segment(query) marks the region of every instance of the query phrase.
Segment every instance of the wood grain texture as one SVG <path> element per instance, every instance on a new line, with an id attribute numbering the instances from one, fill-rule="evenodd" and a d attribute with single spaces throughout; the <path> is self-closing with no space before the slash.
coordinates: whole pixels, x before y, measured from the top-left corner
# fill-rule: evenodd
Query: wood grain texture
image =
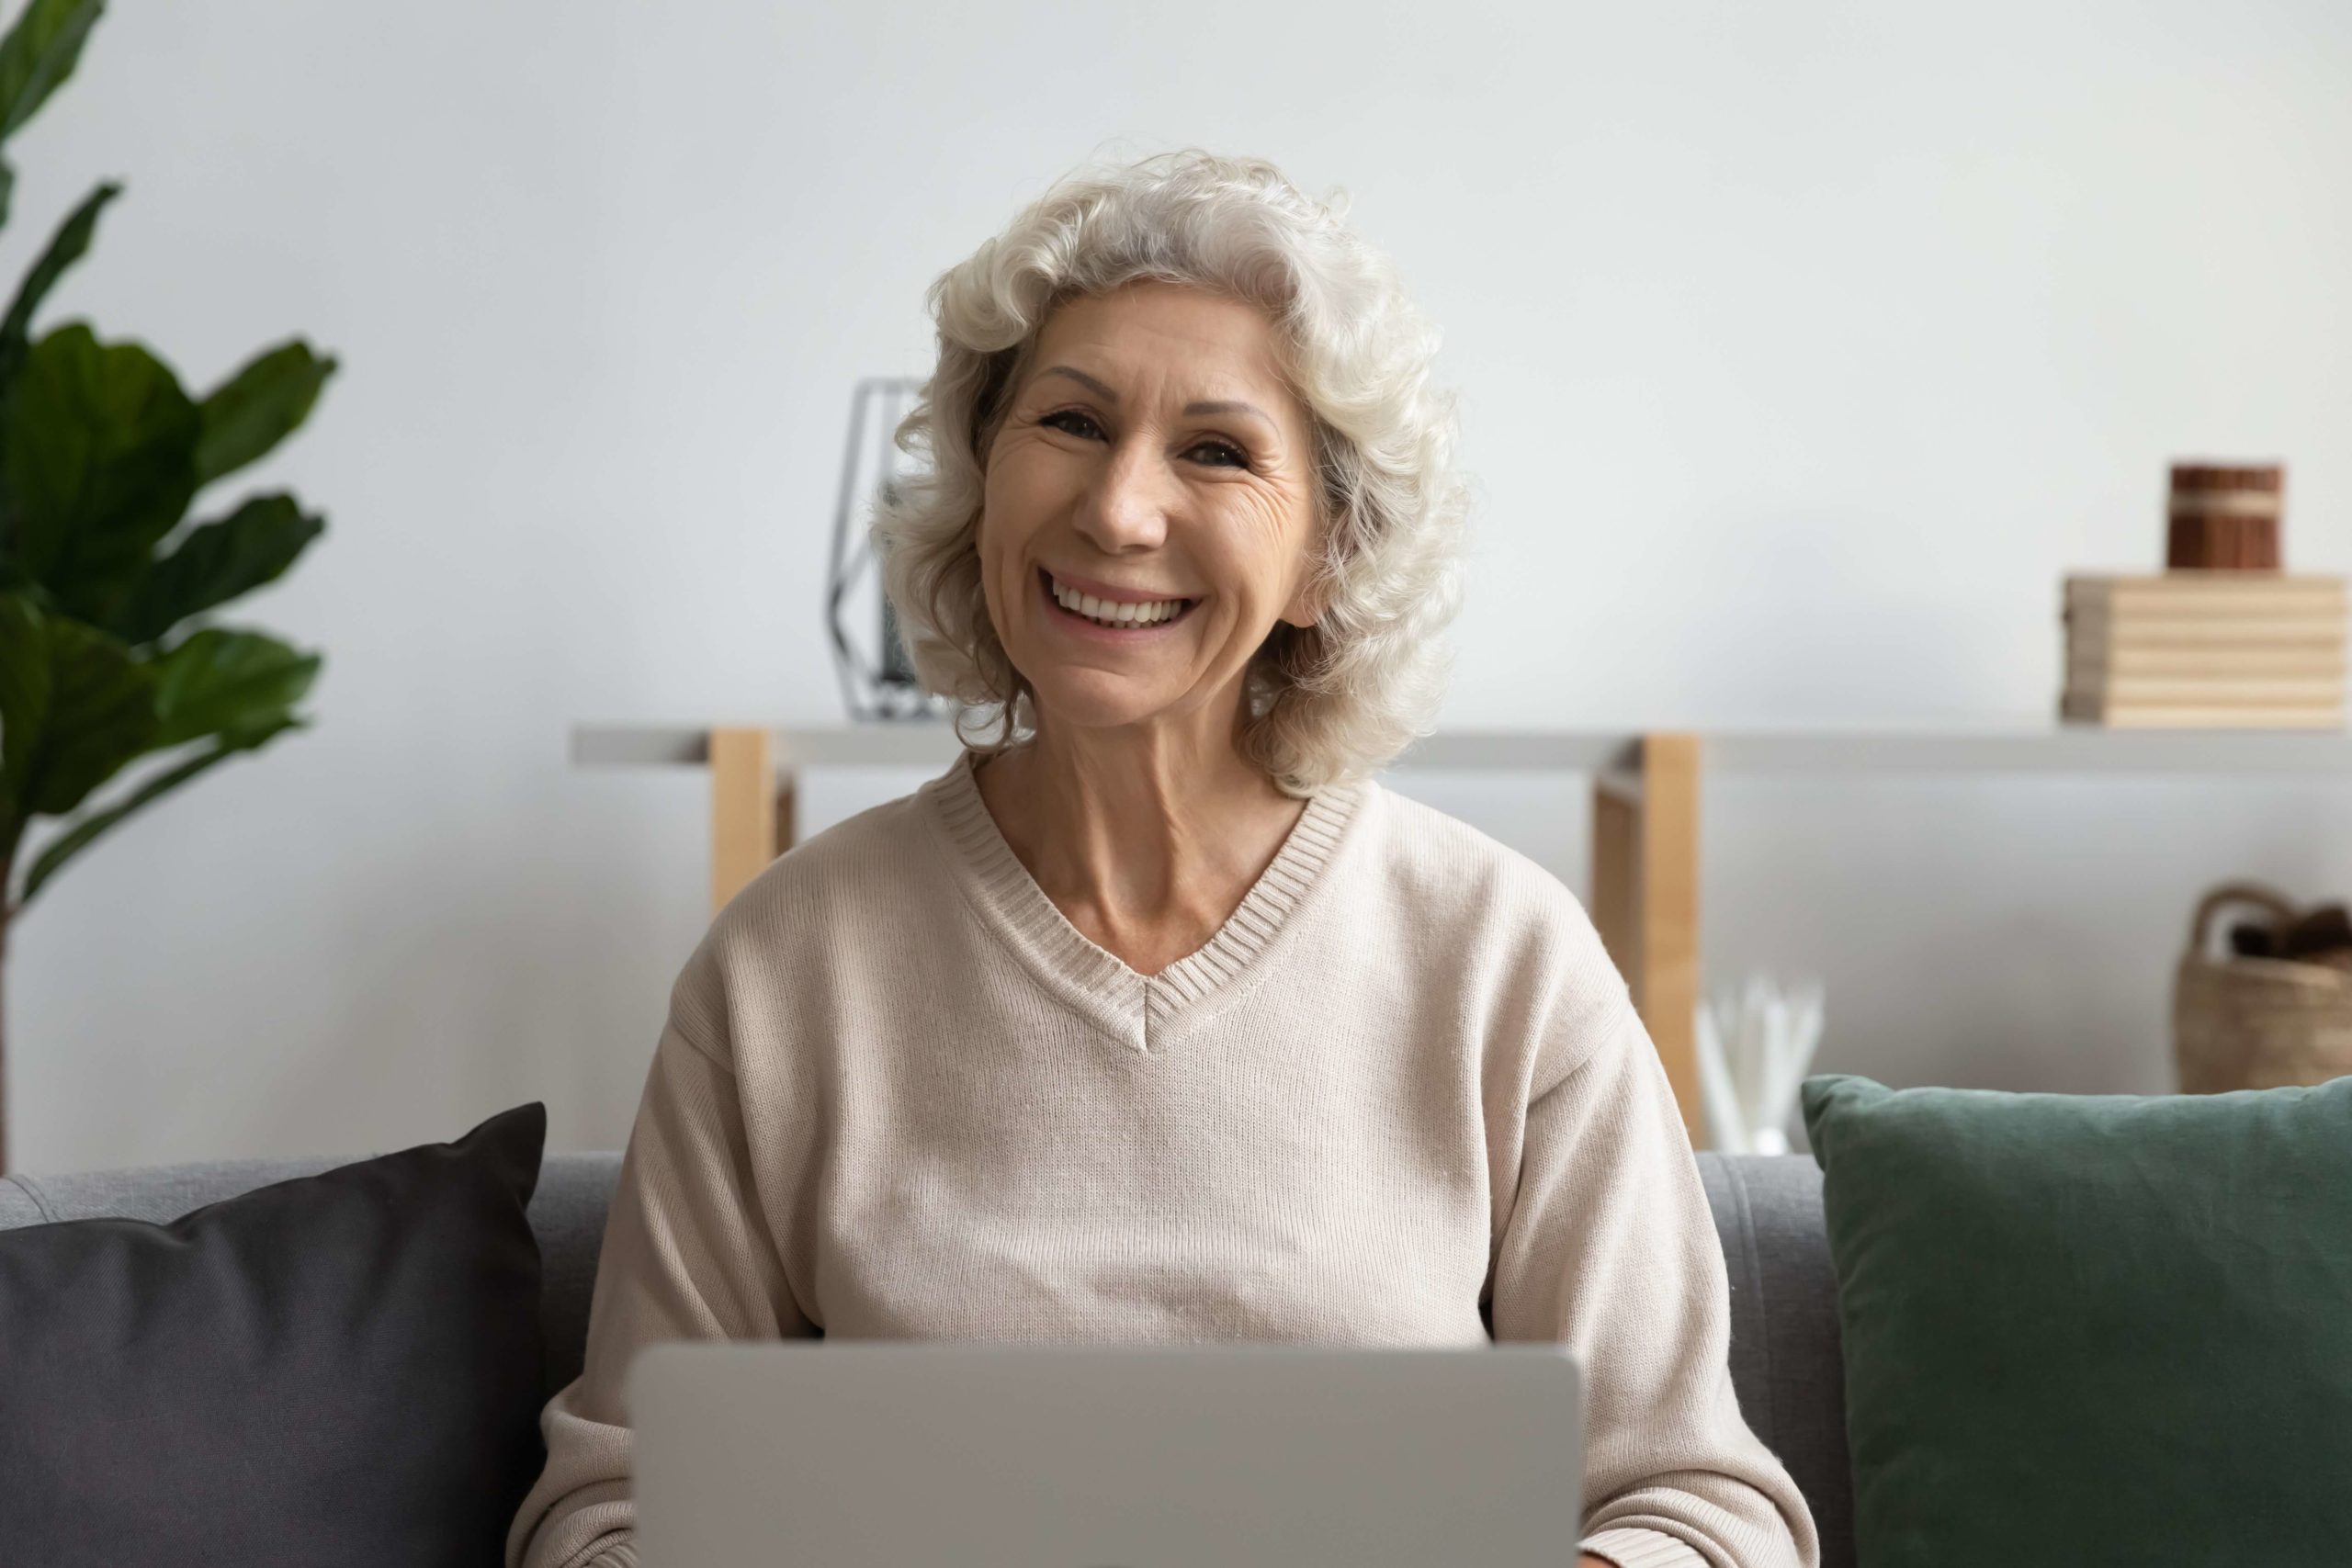
<path id="1" fill-rule="evenodd" d="M 1696 1012 L 1700 984 L 1699 930 L 1700 741 L 1695 734 L 1664 733 L 1643 736 L 1634 777 L 1596 773 L 1592 799 L 1592 891 L 1588 908 L 1608 952 L 1620 969 L 1668 1074 L 1694 1149 L 1707 1146 L 1696 1059 Z"/>
<path id="2" fill-rule="evenodd" d="M 709 737 L 709 766 L 711 777 L 711 906 L 714 915 L 776 855 L 776 816 L 774 733 L 766 727 L 712 728 Z"/>

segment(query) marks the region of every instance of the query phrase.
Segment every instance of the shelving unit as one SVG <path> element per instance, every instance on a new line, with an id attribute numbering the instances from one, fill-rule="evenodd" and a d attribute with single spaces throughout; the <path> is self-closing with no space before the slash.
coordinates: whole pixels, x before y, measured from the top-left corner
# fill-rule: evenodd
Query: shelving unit
<path id="1" fill-rule="evenodd" d="M 1706 1147 L 1694 1045 L 1700 976 L 1701 807 L 1705 778 L 1796 775 L 2112 774 L 2352 775 L 2352 736 L 2341 731 L 2104 729 L 2052 724 L 1971 729 L 1768 731 L 1458 731 L 1426 737 L 1396 760 L 1395 769 L 1589 775 L 1592 791 L 1591 884 L 1585 901 L 1659 1052 L 1695 1147 Z M 831 766 L 946 767 L 959 745 L 944 722 L 806 728 L 576 725 L 571 734 L 574 766 L 706 766 L 711 774 L 710 866 L 713 912 L 795 840 L 794 790 L 801 770 Z"/>

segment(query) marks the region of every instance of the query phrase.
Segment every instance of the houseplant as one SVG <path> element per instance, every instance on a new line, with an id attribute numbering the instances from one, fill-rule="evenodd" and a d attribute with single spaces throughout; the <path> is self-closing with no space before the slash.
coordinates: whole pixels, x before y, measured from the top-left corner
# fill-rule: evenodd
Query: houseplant
<path id="1" fill-rule="evenodd" d="M 101 210 L 123 187 L 106 180 L 66 216 L 24 277 L 0 322 L 0 977 L 11 925 L 63 866 L 119 822 L 223 761 L 310 723 L 294 710 L 316 679 L 322 659 L 254 630 L 215 624 L 209 613 L 282 575 L 325 525 L 283 491 L 249 496 L 220 516 L 179 528 L 198 491 L 266 454 L 304 421 L 336 362 L 295 338 L 256 355 L 201 398 L 188 395 L 165 363 L 135 341 L 104 342 L 81 320 L 33 338 L 32 317 L 50 289 L 89 247 Z M 101 0 L 31 0 L 0 39 L 0 144 L 72 74 Z M 6 1169 L 5 1007 L 0 1005 L 0 1172 Z M 5 225 L 14 171 L 0 155 L 0 225 Z M 61 818 L 35 846 L 27 832 L 42 817 Z M 144 758 L 153 762 L 136 779 L 125 771 Z"/>

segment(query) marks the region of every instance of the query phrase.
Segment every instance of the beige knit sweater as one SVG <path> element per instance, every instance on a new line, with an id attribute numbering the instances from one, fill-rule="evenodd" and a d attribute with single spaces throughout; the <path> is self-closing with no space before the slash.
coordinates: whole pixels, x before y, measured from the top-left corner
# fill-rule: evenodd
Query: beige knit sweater
<path id="1" fill-rule="evenodd" d="M 1581 903 L 1536 863 L 1452 817 L 1370 781 L 1318 793 L 1230 919 L 1204 947 L 1144 976 L 1071 926 L 1015 857 L 977 789 L 968 751 L 915 792 L 844 819 L 779 857 L 723 908 L 674 983 L 608 1213 L 581 1374 L 544 1407 L 548 1463 L 509 1530 L 505 1568 L 634 1565 L 630 1424 L 620 1393 L 631 1353 L 655 1338 L 830 1337 L 1086 1341 L 1258 1340 L 1408 1346 L 1551 1340 L 1570 1346 L 1586 1372 L 1588 1447 L 1581 1547 L 1629 1568 L 1818 1568 L 1815 1527 L 1788 1472 L 1743 1422 L 1728 1371 L 1728 1279 L 1691 1149 L 1660 1061 Z"/>

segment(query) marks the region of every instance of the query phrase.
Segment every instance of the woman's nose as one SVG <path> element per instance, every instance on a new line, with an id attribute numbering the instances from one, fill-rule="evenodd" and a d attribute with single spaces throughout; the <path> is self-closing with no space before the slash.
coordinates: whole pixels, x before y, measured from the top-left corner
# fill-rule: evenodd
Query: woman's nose
<path id="1" fill-rule="evenodd" d="M 1171 499 L 1171 478 L 1157 447 L 1143 440 L 1132 439 L 1111 447 L 1081 509 L 1080 528 L 1099 544 L 1107 547 L 1156 543 L 1163 536 Z"/>

